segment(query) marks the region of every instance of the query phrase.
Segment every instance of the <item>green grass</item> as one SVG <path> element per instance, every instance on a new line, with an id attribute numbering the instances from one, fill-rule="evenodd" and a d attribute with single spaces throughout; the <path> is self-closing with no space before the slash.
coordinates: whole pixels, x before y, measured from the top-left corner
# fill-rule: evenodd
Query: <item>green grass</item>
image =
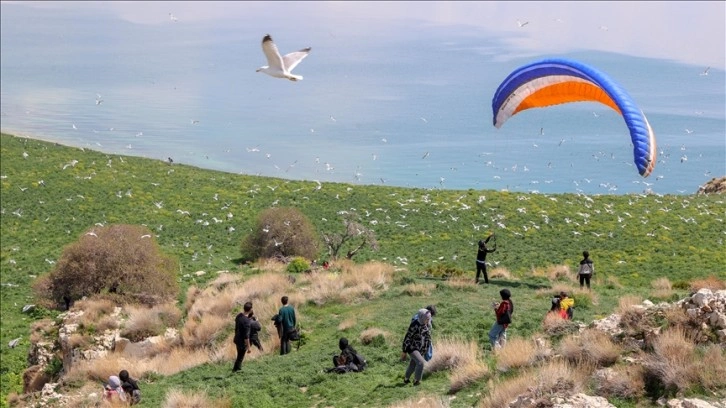
<path id="1" fill-rule="evenodd" d="M 409 318 L 419 308 L 430 303 L 438 304 L 435 335 L 477 339 L 484 346 L 492 318 L 488 306 L 503 286 L 512 289 L 517 308 L 510 336 L 529 336 L 537 331 L 550 302 L 548 296 L 537 296 L 535 290 L 552 286 L 546 278 L 531 278 L 530 269 L 565 264 L 574 269 L 583 249 L 589 250 L 597 268 L 593 286 L 599 304 L 576 308 L 576 319 L 586 321 L 610 314 L 623 294 L 648 295 L 651 281 L 664 275 L 673 282 L 713 276 L 726 279 L 724 204 L 722 196 L 529 194 L 480 190 L 433 190 L 327 183 L 318 191 L 316 183 L 223 173 L 147 159 L 107 154 L 2 134 L 0 141 L 0 187 L 1 215 L 0 272 L 2 295 L 0 391 L 3 405 L 8 394 L 21 391 L 20 375 L 26 367 L 30 323 L 38 317 L 21 314 L 22 305 L 35 302 L 29 289 L 34 278 L 50 271 L 64 248 L 97 223 L 144 224 L 154 231 L 162 250 L 180 259 L 183 290 L 191 283 L 201 284 L 215 274 L 196 277 L 193 272 L 225 270 L 246 273 L 249 267 L 239 264 L 239 245 L 260 211 L 275 205 L 296 207 L 306 214 L 319 232 L 332 232 L 342 228 L 341 211 L 356 212 L 363 224 L 375 230 L 380 247 L 379 252 L 361 251 L 355 261 L 382 260 L 406 268 L 398 282 L 422 281 L 423 271 L 439 262 L 467 271 L 473 280 L 476 242 L 490 231 L 497 234 L 498 250 L 488 258 L 511 271 L 513 280 L 492 279 L 490 286 L 480 286 L 474 291 L 454 290 L 440 284 L 428 299 L 404 296 L 394 287 L 378 299 L 359 305 L 300 306 L 310 332 L 308 344 L 285 358 L 271 356 L 247 363 L 241 374 L 231 376 L 231 365 L 207 365 L 143 385 L 147 406 L 158 406 L 170 387 L 201 388 L 213 396 L 229 396 L 236 406 L 325 406 L 382 406 L 424 392 L 444 394 L 449 386 L 445 373 L 435 373 L 418 388 L 398 386 L 406 365 L 397 361 L 401 339 Z M 322 373 L 343 334 L 372 362 L 367 373 L 338 376 Z M 356 336 L 366 327 L 379 327 L 394 334 L 386 347 L 359 347 Z M 453 406 L 472 406 L 486 389 L 485 380 L 459 392 Z M 337 324 L 346 316 L 358 316 L 358 325 L 343 333 L 337 332 Z M 624 288 L 605 285 L 606 277 L 616 277 Z M 6 343 L 21 336 L 20 346 L 9 350 Z M 75 159 L 77 164 L 62 168 Z"/>

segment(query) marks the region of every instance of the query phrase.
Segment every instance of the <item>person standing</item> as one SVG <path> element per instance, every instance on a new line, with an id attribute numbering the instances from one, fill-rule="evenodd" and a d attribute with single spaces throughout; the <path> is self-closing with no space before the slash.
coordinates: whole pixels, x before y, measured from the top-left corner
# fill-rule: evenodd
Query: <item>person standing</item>
<path id="1" fill-rule="evenodd" d="M 594 268 L 593 261 L 589 257 L 589 251 L 583 251 L 583 260 L 580 261 L 578 272 L 580 287 L 582 288 L 586 285 L 589 290 L 591 278 L 594 273 Z"/>
<path id="2" fill-rule="evenodd" d="M 489 338 L 493 351 L 504 346 L 506 342 L 506 329 L 511 322 L 511 318 L 514 308 L 511 298 L 511 292 L 507 289 L 502 289 L 500 292 L 500 296 L 502 300 L 498 306 L 495 301 L 493 304 L 496 319 L 495 323 L 489 332 Z"/>
<path id="3" fill-rule="evenodd" d="M 410 358 L 410 362 L 405 372 L 404 379 L 404 384 L 410 383 L 410 376 L 414 373 L 414 386 L 419 385 L 422 377 L 425 360 L 424 356 L 429 348 L 431 341 L 430 323 L 431 317 L 431 312 L 426 309 L 420 309 L 417 314 L 417 318 L 411 322 L 403 341 L 401 359 L 405 360 L 407 354 Z"/>
<path id="4" fill-rule="evenodd" d="M 251 353 L 250 339 L 251 321 L 248 316 L 252 309 L 252 302 L 246 302 L 243 307 L 243 312 L 238 314 L 235 319 L 235 331 L 234 342 L 236 346 L 237 356 L 232 371 L 237 373 L 240 369 L 246 353 Z"/>
<path id="5" fill-rule="evenodd" d="M 279 309 L 278 316 L 281 326 L 281 348 L 280 355 L 284 355 L 289 353 L 291 349 L 290 342 L 290 335 L 296 326 L 296 318 L 294 308 L 290 305 L 288 305 L 288 296 L 282 296 L 281 301 L 283 306 Z"/>
<path id="6" fill-rule="evenodd" d="M 488 278 L 486 264 L 486 257 L 488 253 L 496 252 L 496 245 L 495 243 L 494 248 L 490 249 L 486 246 L 492 237 L 495 235 L 492 233 L 484 240 L 480 240 L 478 243 L 478 249 L 476 263 L 476 279 L 475 281 L 478 285 L 480 273 L 483 273 L 485 283 L 489 283 Z"/>

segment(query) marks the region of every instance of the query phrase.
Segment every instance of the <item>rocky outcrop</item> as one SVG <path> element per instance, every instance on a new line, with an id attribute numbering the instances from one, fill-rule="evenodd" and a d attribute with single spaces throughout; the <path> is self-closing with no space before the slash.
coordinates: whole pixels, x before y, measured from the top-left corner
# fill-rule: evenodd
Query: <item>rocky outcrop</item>
<path id="1" fill-rule="evenodd" d="M 709 181 L 704 184 L 705 185 L 700 186 L 697 193 L 700 194 L 721 194 L 726 192 L 726 176 L 718 178 L 713 178 Z"/>

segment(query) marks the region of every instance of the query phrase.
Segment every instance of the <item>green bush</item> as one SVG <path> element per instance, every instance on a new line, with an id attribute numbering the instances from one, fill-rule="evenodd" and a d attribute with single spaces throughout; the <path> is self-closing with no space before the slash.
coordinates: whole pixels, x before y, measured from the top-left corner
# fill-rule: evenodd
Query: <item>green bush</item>
<path id="1" fill-rule="evenodd" d="M 153 235 L 147 227 L 117 224 L 101 227 L 94 227 L 82 234 L 78 241 L 65 247 L 60 258 L 52 271 L 34 282 L 33 288 L 36 295 L 42 300 L 46 300 L 54 307 L 62 306 L 84 297 L 99 294 L 111 294 L 121 300 L 136 302 L 152 305 L 172 299 L 178 294 L 178 285 L 176 280 L 177 262 L 171 258 L 161 253 Z"/>
<path id="2" fill-rule="evenodd" d="M 424 275 L 429 277 L 442 278 L 446 279 L 448 278 L 465 276 L 463 275 L 467 272 L 456 266 L 452 265 L 440 264 L 429 265 L 425 270 Z"/>
<path id="3" fill-rule="evenodd" d="M 307 260 L 301 257 L 295 257 L 287 266 L 286 271 L 292 273 L 301 273 L 310 270 L 310 265 Z"/>

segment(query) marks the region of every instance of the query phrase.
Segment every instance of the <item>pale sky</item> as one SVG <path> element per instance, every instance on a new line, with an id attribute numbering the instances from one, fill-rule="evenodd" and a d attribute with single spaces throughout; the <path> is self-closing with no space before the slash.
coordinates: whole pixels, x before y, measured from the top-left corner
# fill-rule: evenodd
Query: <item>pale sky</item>
<path id="1" fill-rule="evenodd" d="M 323 2 L 208 2 L 180 1 L 158 2 L 119 1 L 115 2 L 21 2 L 38 7 L 104 10 L 132 22 L 146 24 L 163 24 L 169 22 L 169 13 L 173 13 L 179 23 L 228 18 L 252 17 L 261 20 L 300 15 L 309 16 L 300 26 L 310 23 L 310 30 L 325 30 L 334 34 L 338 30 L 363 36 L 366 32 L 392 30 L 404 18 L 436 24 L 453 24 L 469 26 L 505 34 L 511 32 L 516 45 L 538 54 L 566 52 L 572 50 L 595 50 L 616 52 L 637 56 L 661 58 L 692 64 L 724 69 L 726 65 L 726 1 L 669 1 L 545 2 L 498 1 L 484 2 Z M 371 25 L 370 18 L 377 20 Z M 526 24 L 520 27 L 518 21 Z"/>

